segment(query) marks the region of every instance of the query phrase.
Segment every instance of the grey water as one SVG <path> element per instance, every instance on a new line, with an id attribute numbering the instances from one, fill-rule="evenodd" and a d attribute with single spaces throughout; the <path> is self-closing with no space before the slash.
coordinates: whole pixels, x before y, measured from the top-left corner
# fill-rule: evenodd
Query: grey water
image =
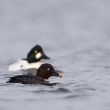
<path id="1" fill-rule="evenodd" d="M 0 3 L 0 110 L 28 110 L 32 109 L 47 110 L 110 110 L 110 1 L 108 0 L 1 0 Z M 49 81 L 52 82 L 56 82 L 61 83 L 57 85 L 52 87 L 37 85 L 10 84 L 6 83 L 10 76 L 16 75 L 16 73 L 8 72 L 8 66 L 13 63 L 18 59 L 25 58 L 29 50 L 36 44 L 40 44 L 44 49 L 45 53 L 52 59 L 43 61 L 44 62 L 48 62 L 55 66 L 58 69 L 62 71 L 63 78 L 50 78 Z"/>

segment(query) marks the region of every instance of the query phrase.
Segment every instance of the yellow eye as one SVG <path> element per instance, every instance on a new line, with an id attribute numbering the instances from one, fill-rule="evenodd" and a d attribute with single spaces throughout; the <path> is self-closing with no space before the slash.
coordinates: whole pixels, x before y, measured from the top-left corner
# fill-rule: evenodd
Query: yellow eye
<path id="1" fill-rule="evenodd" d="M 50 71 L 50 68 L 48 68 L 46 69 Z"/>
<path id="2" fill-rule="evenodd" d="M 38 52 L 36 49 L 35 51 L 36 55 Z"/>

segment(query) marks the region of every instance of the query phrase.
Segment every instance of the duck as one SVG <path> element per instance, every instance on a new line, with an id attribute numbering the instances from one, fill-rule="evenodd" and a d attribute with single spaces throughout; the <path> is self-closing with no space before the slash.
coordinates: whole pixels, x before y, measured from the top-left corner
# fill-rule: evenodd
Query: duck
<path id="1" fill-rule="evenodd" d="M 36 84 L 45 85 L 52 86 L 58 84 L 56 83 L 50 83 L 48 80 L 49 78 L 53 76 L 58 77 L 60 77 L 61 79 L 62 75 L 55 71 L 54 67 L 50 64 L 48 63 L 44 63 L 46 64 L 42 64 L 36 72 L 36 76 L 30 75 L 19 75 L 11 77 L 10 77 L 9 81 L 6 82 L 9 83 L 14 83 L 29 84 Z"/>
<path id="2" fill-rule="evenodd" d="M 50 57 L 49 57 L 45 54 L 43 48 L 39 45 L 34 46 L 28 53 L 27 56 L 28 57 L 20 60 L 18 60 L 13 64 L 9 65 L 8 70 L 8 71 L 12 72 L 16 72 L 16 71 L 29 69 L 33 68 L 38 69 L 40 67 L 42 63 L 40 62 L 42 58 L 43 59 L 50 59 Z"/>

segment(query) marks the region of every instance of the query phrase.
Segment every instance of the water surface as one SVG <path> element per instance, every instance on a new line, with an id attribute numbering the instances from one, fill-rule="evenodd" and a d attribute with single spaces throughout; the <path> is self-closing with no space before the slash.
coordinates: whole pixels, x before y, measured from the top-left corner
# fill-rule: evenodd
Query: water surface
<path id="1" fill-rule="evenodd" d="M 89 110 L 110 110 L 110 53 L 110 1 L 108 0 L 58 0 L 30 0 L 9 0 L 0 1 L 0 54 L 0 110 L 25 110 L 36 109 L 45 110 L 43 109 L 52 110 L 82 110 L 80 109 Z M 61 83 L 53 87 L 34 85 L 10 84 L 5 84 L 9 77 L 17 74 L 9 73 L 7 70 L 8 65 L 16 61 L 16 59 L 25 58 L 28 51 L 32 47 L 37 44 L 42 45 L 47 55 L 51 57 L 50 61 L 45 60 L 44 62 L 49 62 L 54 65 L 58 69 L 63 71 L 63 79 L 55 78 L 48 79 L 52 82 L 58 82 Z"/>

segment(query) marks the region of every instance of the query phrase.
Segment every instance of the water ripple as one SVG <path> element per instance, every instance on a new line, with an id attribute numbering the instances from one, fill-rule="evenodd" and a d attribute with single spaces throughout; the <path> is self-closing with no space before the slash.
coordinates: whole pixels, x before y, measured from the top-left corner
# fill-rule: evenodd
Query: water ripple
<path id="1" fill-rule="evenodd" d="M 70 91 L 68 89 L 64 88 L 57 88 L 59 89 L 51 90 L 37 90 L 32 92 L 37 93 L 42 93 L 40 94 L 45 93 L 70 93 Z"/>

